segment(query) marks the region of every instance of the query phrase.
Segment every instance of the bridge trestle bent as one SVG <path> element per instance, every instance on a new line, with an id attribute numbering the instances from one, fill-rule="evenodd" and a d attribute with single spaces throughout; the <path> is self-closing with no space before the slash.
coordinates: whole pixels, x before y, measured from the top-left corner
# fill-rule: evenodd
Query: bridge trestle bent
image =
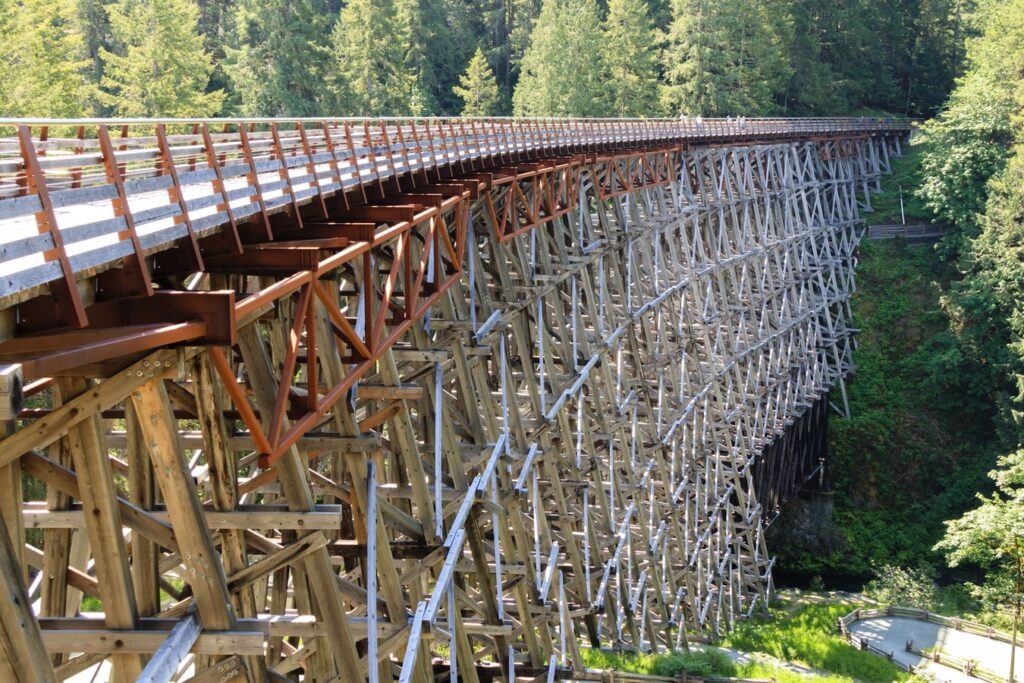
<path id="1" fill-rule="evenodd" d="M 234 224 L 244 249 L 202 250 L 203 271 L 193 278 L 156 280 L 165 311 L 114 301 L 85 308 L 110 320 L 103 333 L 68 329 L 9 339 L 4 361 L 22 363 L 28 400 L 19 425 L 0 441 L 0 473 L 14 495 L 0 509 L 17 560 L 0 580 L 19 601 L 0 610 L 0 644 L 26 664 L 12 680 L 54 680 L 97 665 L 122 680 L 153 674 L 153 680 L 429 680 L 455 666 L 466 682 L 582 665 L 578 641 L 648 650 L 685 647 L 688 635 L 713 635 L 765 608 L 771 596 L 771 560 L 763 525 L 792 490 L 793 463 L 763 463 L 762 454 L 832 394 L 841 410 L 855 346 L 850 308 L 860 213 L 894 149 L 891 136 L 847 133 L 820 139 L 739 140 L 727 146 L 655 144 L 575 152 L 503 151 L 488 165 L 420 171 L 414 183 L 343 201 L 313 202 Z M 176 314 L 184 332 L 162 328 L 154 343 L 111 343 L 165 314 Z M 147 254 L 149 272 L 170 269 L 171 257 Z M 21 473 L 46 499 L 21 494 Z M 77 354 L 53 341 L 66 337 L 83 347 Z"/>

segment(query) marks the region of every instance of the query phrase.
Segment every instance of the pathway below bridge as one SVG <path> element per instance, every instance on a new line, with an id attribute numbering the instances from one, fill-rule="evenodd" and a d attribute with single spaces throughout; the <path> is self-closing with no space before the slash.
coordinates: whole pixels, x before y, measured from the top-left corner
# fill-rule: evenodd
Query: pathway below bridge
<path id="1" fill-rule="evenodd" d="M 935 676 L 940 681 L 951 683 L 977 683 L 978 679 L 970 677 L 963 673 L 927 660 L 920 656 L 907 652 L 905 647 L 908 640 L 913 641 L 915 647 L 923 649 L 936 648 L 947 654 L 957 657 L 975 660 L 979 665 L 1006 679 L 1009 673 L 1010 644 L 921 620 L 898 617 L 877 617 L 855 622 L 849 630 L 857 636 L 865 638 L 873 645 L 894 655 L 894 659 L 903 664 L 917 667 L 926 663 L 925 670 Z M 1024 648 L 1017 646 L 1017 679 L 1021 680 L 1024 669 Z"/>

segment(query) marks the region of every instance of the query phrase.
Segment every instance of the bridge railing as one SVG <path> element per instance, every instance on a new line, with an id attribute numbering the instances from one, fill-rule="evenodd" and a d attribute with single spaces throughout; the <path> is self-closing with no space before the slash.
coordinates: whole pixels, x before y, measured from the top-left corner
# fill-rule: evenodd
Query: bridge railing
<path id="1" fill-rule="evenodd" d="M 217 230 L 232 230 L 254 219 L 270 239 L 270 215 L 317 201 L 326 216 L 328 201 L 358 204 L 381 194 L 401 176 L 427 180 L 441 168 L 456 167 L 462 172 L 482 170 L 488 166 L 550 156 L 611 151 L 621 147 L 651 146 L 904 132 L 912 127 L 908 120 L 861 118 L 778 119 L 733 118 L 629 119 L 504 118 L 158 119 L 0 120 L 0 309 L 31 298 L 56 281 L 73 283 L 128 259 L 140 260 L 173 244 L 185 244 L 198 256 L 197 240 Z M 55 296 L 74 300 L 74 286 L 64 286 Z M 65 306 L 80 308 L 80 302 L 64 301 Z"/>

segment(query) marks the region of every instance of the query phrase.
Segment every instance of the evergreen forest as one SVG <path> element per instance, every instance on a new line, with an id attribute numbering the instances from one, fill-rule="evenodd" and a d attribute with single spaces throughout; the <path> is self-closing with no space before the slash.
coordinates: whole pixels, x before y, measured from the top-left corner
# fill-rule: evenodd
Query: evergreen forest
<path id="1" fill-rule="evenodd" d="M 936 114 L 965 64 L 964 40 L 982 30 L 977 0 L 435 0 L 6 0 L 0 19 L 0 98 L 5 116 L 54 117 L 111 116 L 115 117 L 471 115 L 660 116 L 801 116 L 883 112 L 924 117 Z"/>

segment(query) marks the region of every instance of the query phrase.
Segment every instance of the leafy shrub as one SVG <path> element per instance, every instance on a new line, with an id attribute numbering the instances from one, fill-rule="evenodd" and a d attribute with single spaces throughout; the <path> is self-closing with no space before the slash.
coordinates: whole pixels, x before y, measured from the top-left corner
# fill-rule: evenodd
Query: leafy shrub
<path id="1" fill-rule="evenodd" d="M 711 648 L 687 653 L 677 651 L 657 658 L 651 668 L 651 673 L 655 675 L 668 676 L 675 676 L 684 672 L 688 674 L 702 677 L 721 676 L 732 676 L 736 673 L 735 666 L 726 654 L 718 650 Z"/>
<path id="2" fill-rule="evenodd" d="M 875 570 L 875 578 L 866 584 L 864 590 L 866 595 L 886 605 L 895 605 L 935 611 L 939 604 L 939 590 L 933 579 L 933 573 L 924 567 L 915 569 L 888 565 L 883 565 Z"/>

